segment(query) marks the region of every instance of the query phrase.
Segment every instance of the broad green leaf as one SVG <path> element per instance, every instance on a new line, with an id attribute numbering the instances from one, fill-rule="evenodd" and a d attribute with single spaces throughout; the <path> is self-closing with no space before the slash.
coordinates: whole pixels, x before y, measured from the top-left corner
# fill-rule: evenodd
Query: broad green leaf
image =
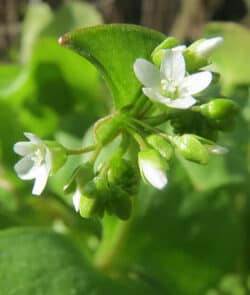
<path id="1" fill-rule="evenodd" d="M 250 83 L 250 68 L 248 63 L 249 59 L 250 45 L 250 31 L 246 28 L 238 24 L 232 23 L 215 22 L 208 24 L 205 30 L 205 36 L 211 37 L 214 36 L 223 36 L 224 40 L 223 44 L 220 48 L 215 51 L 211 59 L 216 65 L 216 70 L 221 74 L 221 78 L 223 89 L 228 93 L 233 87 L 246 84 L 249 85 Z"/>
<path id="2" fill-rule="evenodd" d="M 0 232 L 0 281 L 1 293 L 7 295 L 31 295 L 38 294 L 43 295 L 47 294 L 54 295 L 66 295 L 73 294 L 78 295 L 91 294 L 95 295 L 116 294 L 124 295 L 129 294 L 154 294 L 153 289 L 139 280 L 130 280 L 126 279 L 118 281 L 106 277 L 91 267 L 78 250 L 67 239 L 62 236 L 46 230 L 29 228 L 31 229 L 13 229 Z"/>
<path id="3" fill-rule="evenodd" d="M 119 108 L 132 102 L 136 97 L 140 88 L 140 84 L 137 80 L 133 71 L 133 65 L 137 57 L 149 59 L 151 54 L 155 47 L 164 40 L 165 36 L 158 32 L 134 25 L 112 24 L 86 28 L 71 32 L 61 37 L 60 42 L 63 46 L 70 48 L 89 60 L 99 69 L 111 90 L 116 107 Z"/>

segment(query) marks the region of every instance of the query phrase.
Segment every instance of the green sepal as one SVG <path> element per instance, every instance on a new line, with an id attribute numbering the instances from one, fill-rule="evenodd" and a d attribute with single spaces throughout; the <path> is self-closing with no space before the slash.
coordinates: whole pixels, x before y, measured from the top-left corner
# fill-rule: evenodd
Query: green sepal
<path id="1" fill-rule="evenodd" d="M 205 58 L 199 55 L 194 51 L 187 48 L 183 53 L 185 60 L 186 64 L 186 68 L 187 72 L 194 72 L 210 64 L 210 63 L 207 58 Z"/>
<path id="2" fill-rule="evenodd" d="M 51 168 L 50 175 L 54 175 L 65 163 L 67 159 L 67 153 L 65 149 L 62 145 L 55 141 L 44 141 L 44 142 L 46 146 L 49 150 L 51 155 Z"/>
<path id="3" fill-rule="evenodd" d="M 119 112 L 120 113 L 115 113 L 106 117 L 103 118 L 96 122 L 96 123 L 94 127 L 94 131 L 95 139 L 98 144 L 100 143 L 104 145 L 108 143 L 114 139 L 119 133 L 123 125 L 124 119 L 124 114 Z"/>
<path id="4" fill-rule="evenodd" d="M 195 135 L 189 134 L 184 134 L 184 135 L 177 137 L 173 138 L 177 149 L 180 154 L 186 159 L 190 161 L 195 162 L 199 164 L 203 164 L 204 165 L 208 163 L 209 155 L 207 150 L 205 146 L 199 141 Z"/>
<path id="5" fill-rule="evenodd" d="M 130 217 L 132 209 L 132 202 L 128 193 L 117 186 L 111 186 L 110 189 L 110 198 L 108 202 L 107 201 L 106 209 L 109 214 L 114 215 L 123 220 L 127 220 Z"/>
<path id="6" fill-rule="evenodd" d="M 166 39 L 155 48 L 151 55 L 151 58 L 154 64 L 158 66 L 160 66 L 161 65 L 164 53 L 164 52 L 166 49 L 170 49 L 174 47 L 179 45 L 179 41 L 175 38 L 173 37 L 169 37 Z"/>
<path id="7" fill-rule="evenodd" d="M 149 144 L 152 147 L 159 152 L 162 157 L 168 161 L 169 161 L 172 159 L 174 150 L 170 142 L 169 142 L 164 138 L 160 135 L 154 134 L 147 137 L 146 140 Z"/>
<path id="8" fill-rule="evenodd" d="M 204 116 L 211 119 L 220 120 L 226 119 L 227 117 L 229 118 L 233 116 L 239 112 L 239 105 L 235 102 L 229 99 L 218 98 L 211 101 L 205 104 L 198 106 L 197 105 L 197 110 Z"/>

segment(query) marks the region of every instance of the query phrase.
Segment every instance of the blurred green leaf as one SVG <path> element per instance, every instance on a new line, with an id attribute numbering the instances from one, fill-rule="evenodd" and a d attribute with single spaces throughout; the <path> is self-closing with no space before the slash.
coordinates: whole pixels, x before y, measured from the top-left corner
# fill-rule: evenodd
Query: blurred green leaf
<path id="1" fill-rule="evenodd" d="M 151 53 L 156 46 L 164 39 L 164 35 L 152 30 L 137 26 L 131 25 L 113 24 L 111 25 L 106 25 L 77 30 L 64 35 L 61 40 L 62 45 L 72 49 L 92 62 L 97 67 L 104 77 L 112 93 L 116 108 L 120 108 L 123 106 L 132 102 L 136 97 L 140 88 L 140 84 L 137 80 L 133 71 L 133 65 L 137 57 L 149 59 Z"/>
<path id="2" fill-rule="evenodd" d="M 66 295 L 73 294 L 78 295 L 87 294 L 119 294 L 123 295 L 132 294 L 154 294 L 153 289 L 142 282 L 134 280 L 115 281 L 106 277 L 92 268 L 82 256 L 82 255 L 67 239 L 62 236 L 46 230 L 24 229 L 16 229 L 8 230 L 0 232 L 0 278 L 1 292 L 6 295 L 23 294 L 28 295 L 35 294 Z"/>

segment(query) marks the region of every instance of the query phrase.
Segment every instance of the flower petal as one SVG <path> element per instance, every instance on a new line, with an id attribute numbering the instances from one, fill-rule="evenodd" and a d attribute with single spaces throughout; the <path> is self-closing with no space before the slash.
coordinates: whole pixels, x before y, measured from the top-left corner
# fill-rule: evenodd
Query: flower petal
<path id="1" fill-rule="evenodd" d="M 176 83 L 180 83 L 183 79 L 185 75 L 185 61 L 183 56 L 180 50 L 166 50 L 164 54 L 164 57 L 162 62 L 160 71 L 162 75 L 162 76 L 175 81 Z"/>
<path id="2" fill-rule="evenodd" d="M 36 144 L 40 144 L 42 143 L 43 145 L 43 142 L 40 138 L 33 134 L 32 133 L 24 132 L 24 135 L 32 142 Z"/>
<path id="3" fill-rule="evenodd" d="M 73 205 L 75 209 L 75 210 L 77 213 L 80 209 L 80 204 L 81 194 L 80 190 L 77 189 L 74 194 L 73 197 Z"/>
<path id="4" fill-rule="evenodd" d="M 137 58 L 134 64 L 134 71 L 138 80 L 144 85 L 148 87 L 157 87 L 160 83 L 160 72 L 158 68 L 154 65 L 146 60 L 141 58 L 138 59 Z"/>
<path id="5" fill-rule="evenodd" d="M 41 194 L 45 187 L 49 176 L 49 172 L 51 172 L 47 169 L 46 165 L 43 165 L 38 168 L 38 169 L 36 178 L 34 184 L 32 192 L 32 194 L 36 195 L 40 195 Z"/>
<path id="6" fill-rule="evenodd" d="M 211 72 L 207 71 L 203 71 L 195 74 L 193 74 L 184 78 L 183 82 L 181 83 L 181 87 L 180 91 L 186 94 L 186 95 L 190 95 L 198 93 L 208 87 L 212 80 L 212 76 Z"/>
<path id="7" fill-rule="evenodd" d="M 35 163 L 33 159 L 29 155 L 25 157 L 18 161 L 14 167 L 15 170 L 19 178 L 23 179 L 24 180 L 28 180 L 36 178 L 39 167 L 35 165 Z"/>
<path id="8" fill-rule="evenodd" d="M 216 37 L 208 39 L 207 39 L 200 43 L 195 50 L 197 53 L 198 54 L 206 58 L 207 57 L 223 43 L 223 37 Z"/>
<path id="9" fill-rule="evenodd" d="M 35 148 L 35 145 L 33 143 L 29 142 L 17 142 L 14 146 L 13 148 L 15 153 L 16 153 L 21 156 L 25 156 L 33 152 Z"/>
<path id="10" fill-rule="evenodd" d="M 144 176 L 147 181 L 153 186 L 158 189 L 163 189 L 166 185 L 168 181 L 166 174 L 161 170 L 156 168 L 150 161 L 146 161 L 142 160 L 141 163 L 141 168 Z"/>
<path id="11" fill-rule="evenodd" d="M 171 100 L 165 101 L 165 104 L 170 107 L 172 108 L 183 109 L 187 109 L 191 107 L 196 103 L 196 99 L 191 96 L 187 96 L 187 97 L 175 99 L 176 100 Z"/>

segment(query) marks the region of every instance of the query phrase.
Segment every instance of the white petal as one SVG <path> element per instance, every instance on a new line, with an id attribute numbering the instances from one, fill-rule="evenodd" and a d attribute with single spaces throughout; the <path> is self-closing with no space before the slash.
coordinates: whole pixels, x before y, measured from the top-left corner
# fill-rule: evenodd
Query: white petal
<path id="1" fill-rule="evenodd" d="M 38 171 L 39 167 L 35 165 L 35 163 L 30 156 L 27 156 L 18 161 L 14 168 L 19 178 L 23 179 L 24 180 L 28 180 L 36 178 L 37 174 L 37 169 Z"/>
<path id="2" fill-rule="evenodd" d="M 161 66 L 160 70 L 163 77 L 174 80 L 176 83 L 180 83 L 183 79 L 185 75 L 185 61 L 183 56 L 181 52 L 180 51 L 166 50 L 164 56 Z"/>
<path id="3" fill-rule="evenodd" d="M 191 96 L 186 96 L 188 97 L 180 98 L 173 100 L 165 101 L 165 104 L 170 107 L 172 108 L 183 109 L 187 109 L 191 107 L 196 103 L 196 99 Z"/>
<path id="4" fill-rule="evenodd" d="M 204 57 L 207 57 L 223 43 L 223 38 L 221 37 L 216 37 L 208 39 L 207 39 L 200 43 L 195 50 L 198 54 Z"/>
<path id="5" fill-rule="evenodd" d="M 163 170 L 158 169 L 149 161 L 144 161 L 142 160 L 140 164 L 141 164 L 141 168 L 143 172 L 143 174 L 147 181 L 153 186 L 158 189 L 163 189 L 166 185 L 168 181 L 166 175 Z"/>
<path id="6" fill-rule="evenodd" d="M 76 212 L 78 212 L 80 210 L 80 206 L 81 192 L 77 189 L 73 196 L 73 204 Z"/>
<path id="7" fill-rule="evenodd" d="M 141 58 L 138 59 L 137 58 L 134 64 L 134 71 L 139 81 L 144 85 L 148 87 L 157 87 L 160 83 L 160 72 L 158 68 L 154 65 L 146 60 Z"/>
<path id="8" fill-rule="evenodd" d="M 151 88 L 143 88 L 143 90 L 144 94 L 152 100 L 159 103 L 163 104 L 171 108 L 183 109 L 187 109 L 194 105 L 196 103 L 196 99 L 191 96 L 187 96 L 182 98 L 174 99 L 162 96 L 160 93 L 155 90 Z"/>
<path id="9" fill-rule="evenodd" d="M 36 195 L 40 195 L 44 189 L 48 180 L 49 174 L 50 172 L 45 165 L 43 165 L 39 167 L 36 178 L 34 184 L 32 192 L 32 194 Z"/>
<path id="10" fill-rule="evenodd" d="M 17 142 L 14 146 L 14 152 L 18 154 L 18 155 L 25 156 L 33 152 L 35 148 L 35 145 L 33 143 L 29 142 Z"/>
<path id="11" fill-rule="evenodd" d="M 225 147 L 217 145 L 212 145 L 214 146 L 207 146 L 207 148 L 209 152 L 209 153 L 217 155 L 222 155 L 227 153 L 228 151 L 229 150 Z"/>
<path id="12" fill-rule="evenodd" d="M 180 91 L 182 92 L 183 90 L 183 95 L 185 92 L 185 95 L 190 95 L 198 93 L 208 87 L 212 80 L 212 76 L 211 72 L 205 71 L 197 73 L 196 73 L 189 76 L 185 77 L 182 83 L 181 84 Z"/>
<path id="13" fill-rule="evenodd" d="M 178 51 L 182 52 L 186 49 L 186 45 L 179 45 L 177 46 L 172 48 L 172 51 Z"/>
<path id="14" fill-rule="evenodd" d="M 40 138 L 33 134 L 32 133 L 24 132 L 24 135 L 32 142 L 36 144 L 40 144 L 42 143 L 43 145 L 43 142 Z"/>

